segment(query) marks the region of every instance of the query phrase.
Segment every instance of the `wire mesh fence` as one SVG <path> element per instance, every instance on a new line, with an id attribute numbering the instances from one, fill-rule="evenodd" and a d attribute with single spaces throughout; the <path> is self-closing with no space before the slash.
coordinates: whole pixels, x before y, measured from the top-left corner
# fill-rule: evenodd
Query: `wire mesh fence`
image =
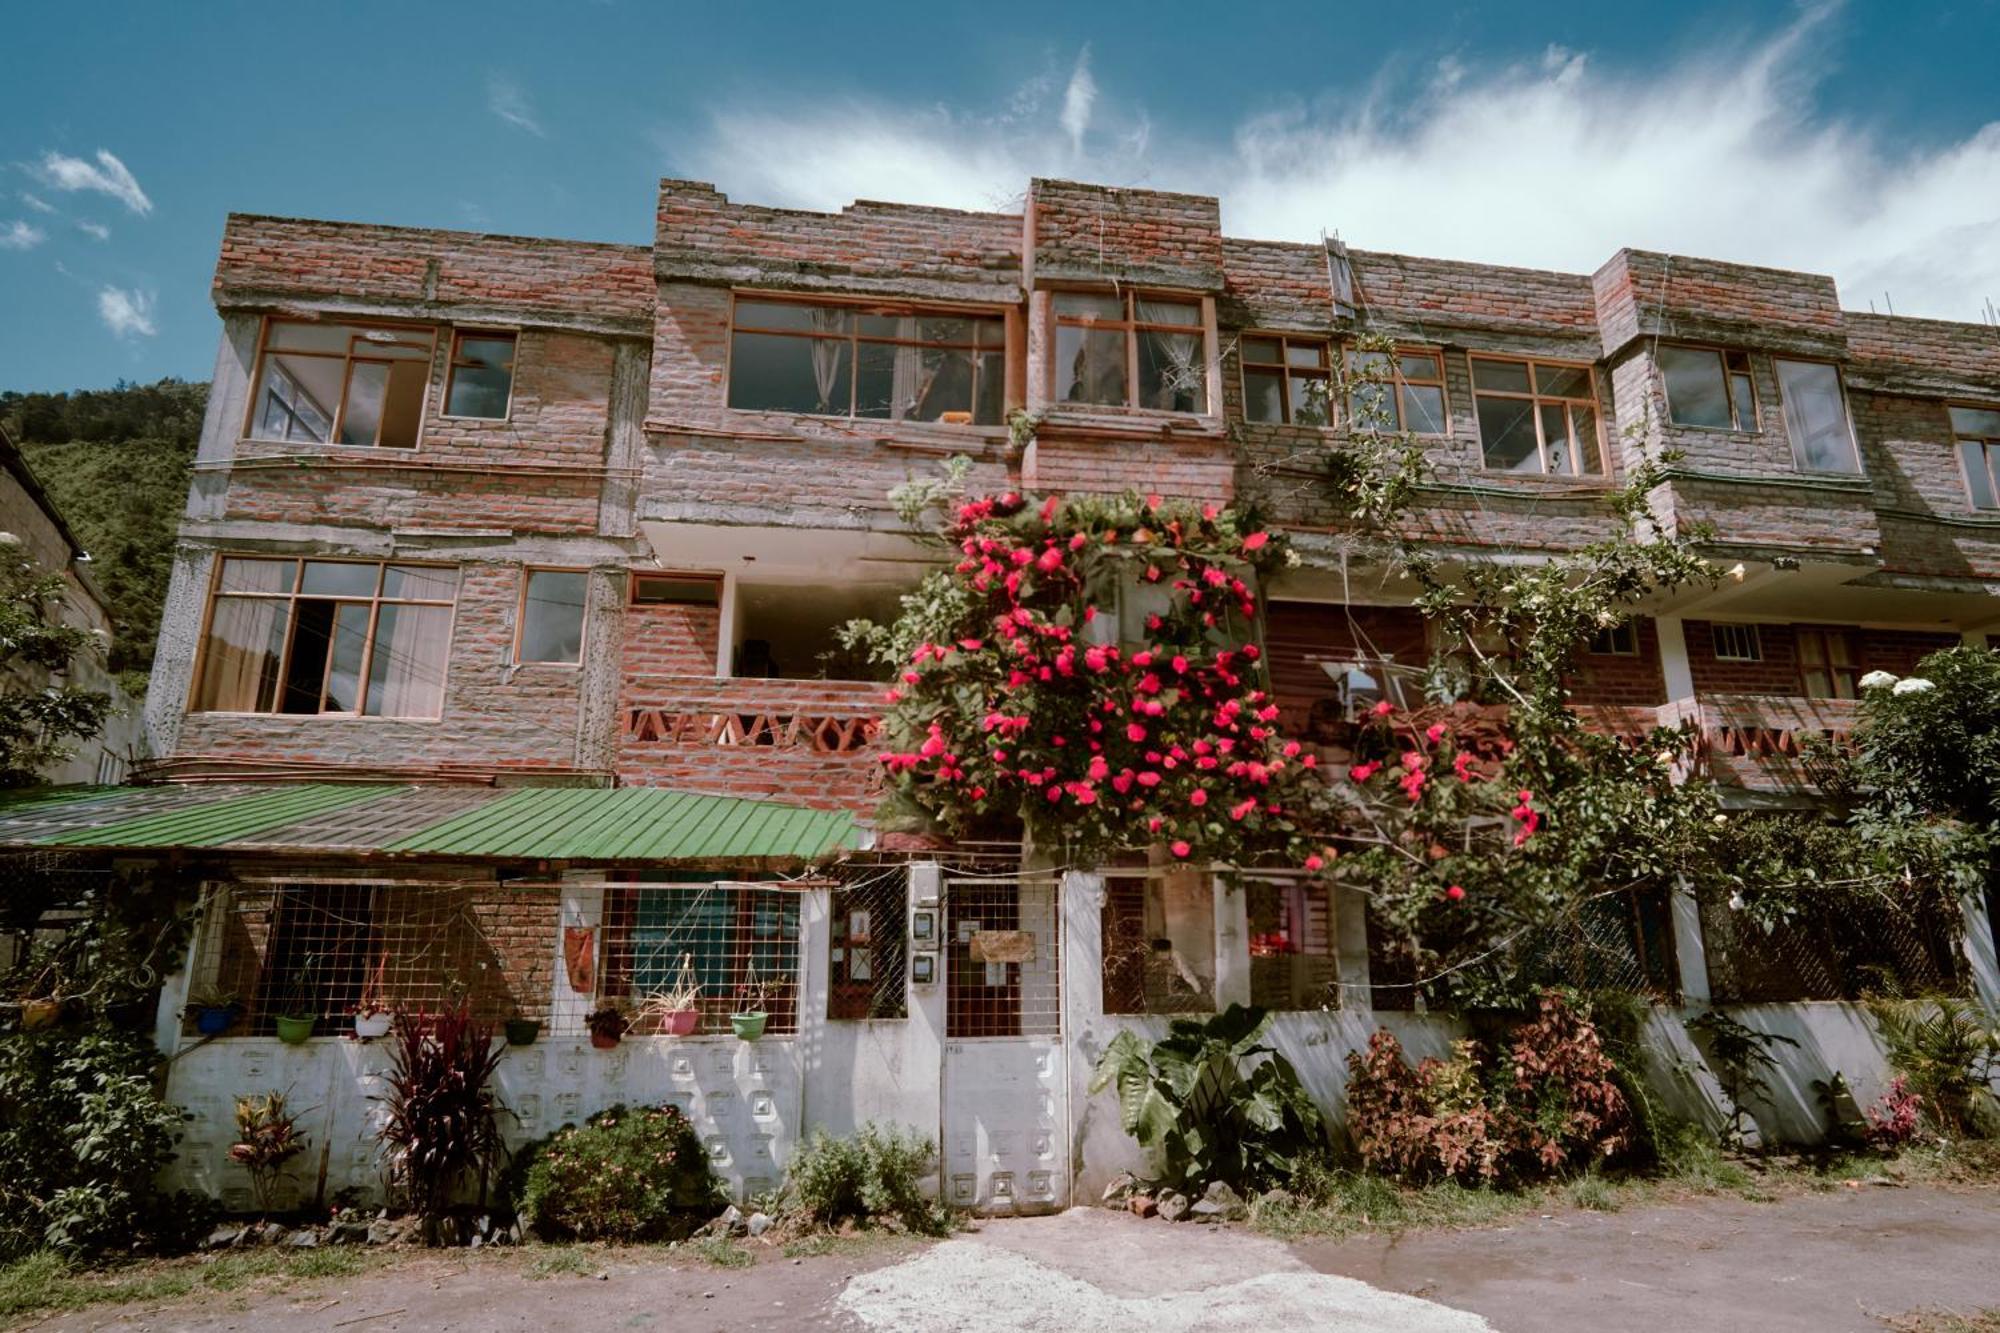
<path id="1" fill-rule="evenodd" d="M 279 1018 L 311 1018 L 328 1028 L 343 1023 L 359 1009 L 430 1011 L 463 999 L 479 1021 L 546 1016 L 548 970 L 557 917 L 554 890 L 444 883 L 350 882 L 240 882 L 209 885 L 205 893 L 190 993 L 191 1006 L 234 1006 L 240 1014 L 237 1032 L 268 1036 Z"/>
<path id="2" fill-rule="evenodd" d="M 1107 871 L 1101 921 L 1103 946 L 1102 985 L 1103 1010 L 1109 1014 L 1191 1014 L 1215 1011 L 1214 973 L 1213 880 L 1205 873 L 1152 867 Z"/>
<path id="3" fill-rule="evenodd" d="M 946 879 L 944 890 L 947 1037 L 955 1038 L 1054 1036 L 1060 1032 L 1060 996 L 1059 887 L 1056 878 L 1024 876 Z"/>
<path id="4" fill-rule="evenodd" d="M 1961 946 L 1963 923 L 1955 904 L 1928 896 L 1906 899 L 1871 893 L 1851 894 L 1766 929 L 1748 913 L 1733 909 L 1721 894 L 1702 894 L 1698 902 L 1711 990 L 1716 1001 L 1742 1003 L 1893 998 L 1970 993 L 1970 976 Z"/>
<path id="5" fill-rule="evenodd" d="M 674 1030 L 672 1014 L 693 1012 L 693 1033 L 728 1033 L 732 1014 L 764 1011 L 767 1033 L 789 1033 L 797 1031 L 801 892 L 781 885 L 704 881 L 618 883 L 606 887 L 598 955 L 598 999 L 625 1006 L 640 1035 Z"/>
<path id="6" fill-rule="evenodd" d="M 903 864 L 854 866 L 840 872 L 845 882 L 830 891 L 828 1019 L 838 1020 L 901 1019 L 907 1017 L 907 916 L 908 870 Z"/>

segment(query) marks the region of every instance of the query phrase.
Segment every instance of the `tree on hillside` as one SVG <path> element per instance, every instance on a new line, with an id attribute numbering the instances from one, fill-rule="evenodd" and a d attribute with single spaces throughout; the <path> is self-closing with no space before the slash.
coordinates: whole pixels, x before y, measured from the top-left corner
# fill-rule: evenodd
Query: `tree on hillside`
<path id="1" fill-rule="evenodd" d="M 77 659 L 103 650 L 98 634 L 63 623 L 57 614 L 65 592 L 62 578 L 44 573 L 19 555 L 20 540 L 9 533 L 0 536 L 0 633 L 0 746 L 0 788 L 36 785 L 48 769 L 73 755 L 76 744 L 98 733 L 110 711 L 111 696 L 66 683 L 64 679 Z"/>

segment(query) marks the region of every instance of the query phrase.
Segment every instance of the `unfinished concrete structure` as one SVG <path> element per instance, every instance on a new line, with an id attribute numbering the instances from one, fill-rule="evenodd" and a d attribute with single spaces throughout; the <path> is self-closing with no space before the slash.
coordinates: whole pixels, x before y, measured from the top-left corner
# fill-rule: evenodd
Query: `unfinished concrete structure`
<path id="1" fill-rule="evenodd" d="M 889 1119 L 939 1136 L 947 1199 L 994 1210 L 1058 1207 L 1133 1157 L 1108 1103 L 1085 1097 L 1089 1064 L 1113 1031 L 1243 999 L 1281 1010 L 1275 1037 L 1337 1117 L 1346 1054 L 1384 1022 L 1417 1054 L 1439 1052 L 1457 1030 L 1372 966 L 1360 904 L 1278 878 L 1231 890 L 1200 874 L 1022 869 L 1017 848 L 933 848 L 913 863 L 869 830 L 879 784 L 871 730 L 881 688 L 833 650 L 834 625 L 889 613 L 931 557 L 894 518 L 887 491 L 955 454 L 972 458 L 974 488 L 1144 492 L 1259 501 L 1295 534 L 1306 561 L 1270 584 L 1265 649 L 1287 726 L 1317 741 L 1428 656 L 1426 628 L 1401 595 L 1348 564 L 1318 477 L 1343 424 L 1315 389 L 1359 330 L 1394 338 L 1396 419 L 1432 440 L 1437 473 L 1419 514 L 1429 540 L 1470 557 L 1560 551 L 1611 532 L 1601 500 L 1644 450 L 1682 450 L 1656 501 L 1671 522 L 1713 524 L 1712 554 L 1733 576 L 1658 605 L 1584 654 L 1574 698 L 1612 728 L 1686 721 L 1742 807 L 1800 801 L 1797 739 L 1850 725 L 1858 680 L 2000 625 L 2000 333 L 1987 327 L 1844 312 L 1830 278 L 1628 250 L 1583 276 L 1225 236 L 1216 199 L 1036 179 L 1019 215 L 860 203 L 832 215 L 735 204 L 706 184 L 662 181 L 650 248 L 231 216 L 213 288 L 224 331 L 149 702 L 157 788 L 111 794 L 51 819 L 0 820 L 0 841 L 166 858 L 207 896 L 202 936 L 160 1009 L 177 1098 L 196 1110 L 184 1174 L 234 1199 L 247 1196 L 222 1154 L 234 1094 L 290 1085 L 323 1111 L 319 1190 L 377 1181 L 368 1093 L 384 1062 L 376 1046 L 327 1038 L 370 987 L 409 1004 L 469 992 L 487 1014 L 543 1020 L 546 1037 L 507 1056 L 505 1093 L 526 1138 L 619 1100 L 672 1099 L 688 1109 L 738 1189 L 770 1184 L 799 1133 Z M 1693 899 L 1629 904 L 1607 928 L 1608 980 L 1658 997 L 1656 1038 L 1699 1066 L 1677 1017 L 1714 1000 L 1801 1041 L 1760 1120 L 1769 1133 L 1809 1136 L 1822 1122 L 1809 1083 L 1838 1068 L 1867 1099 L 1885 1079 L 1853 975 L 1787 968 Z M 698 1031 L 592 1050 L 583 1039 L 591 1006 L 667 987 L 687 956 L 701 991 Z M 1963 928 L 1906 943 L 1920 984 L 1996 990 L 1990 925 L 1972 908 Z M 181 1009 L 191 987 L 234 989 L 249 1011 L 233 1034 L 199 1043 Z M 771 1032 L 757 1043 L 726 1036 L 729 1008 L 752 982 L 766 990 Z M 306 1045 L 273 1041 L 271 1018 L 293 1004 L 322 1020 Z M 1692 1074 L 1667 1091 L 1693 1110 L 1715 1090 Z M 1146 953 L 1164 937 L 1181 965 L 1163 981 Z"/>

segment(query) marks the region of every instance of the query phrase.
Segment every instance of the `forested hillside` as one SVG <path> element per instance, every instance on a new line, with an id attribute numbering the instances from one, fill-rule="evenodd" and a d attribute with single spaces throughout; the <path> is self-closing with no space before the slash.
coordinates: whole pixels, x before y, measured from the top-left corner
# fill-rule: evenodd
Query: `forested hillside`
<path id="1" fill-rule="evenodd" d="M 111 667 L 127 675 L 128 690 L 141 691 L 152 661 L 178 526 L 209 386 L 164 378 L 158 383 L 62 393 L 0 393 L 0 419 L 93 559 L 90 572 L 106 598 L 115 626 Z"/>

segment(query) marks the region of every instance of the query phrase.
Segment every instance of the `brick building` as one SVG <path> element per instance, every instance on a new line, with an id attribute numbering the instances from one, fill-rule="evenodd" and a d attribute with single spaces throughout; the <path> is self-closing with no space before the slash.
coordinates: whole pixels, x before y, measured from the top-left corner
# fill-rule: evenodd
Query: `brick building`
<path id="1" fill-rule="evenodd" d="M 1083 1058 L 1128 1017 L 1250 999 L 1284 1010 L 1277 1037 L 1336 1112 L 1344 1053 L 1385 1020 L 1421 1052 L 1443 1049 L 1450 1021 L 1396 1010 L 1359 905 L 1286 881 L 1228 889 L 1202 875 L 1131 868 L 1038 869 L 970 847 L 906 868 L 874 836 L 873 684 L 836 650 L 832 629 L 854 616 L 886 617 L 931 559 L 889 507 L 889 489 L 964 454 L 976 489 L 1149 492 L 1260 503 L 1294 533 L 1305 562 L 1268 586 L 1267 660 L 1288 725 L 1310 735 L 1364 700 L 1398 692 L 1431 649 L 1406 595 L 1351 560 L 1319 482 L 1345 416 L 1323 385 L 1358 333 L 1394 339 L 1392 412 L 1431 442 L 1436 471 L 1414 521 L 1437 548 L 1469 558 L 1561 552 L 1612 532 L 1602 500 L 1644 453 L 1680 451 L 1655 501 L 1668 522 L 1710 525 L 1721 584 L 1661 600 L 1583 654 L 1573 697 L 1612 728 L 1689 722 L 1740 806 L 1804 802 L 1797 739 L 1849 725 L 1859 678 L 2000 627 L 2000 330 L 1844 311 L 1828 277 L 1623 249 L 1591 275 L 1544 272 L 1225 235 L 1216 199 L 1035 179 L 1018 214 L 859 203 L 832 215 L 735 204 L 706 184 L 662 181 L 650 248 L 232 215 L 213 284 L 224 331 L 149 699 L 155 787 L 106 795 L 58 820 L 0 819 L 0 840 L 171 856 L 209 903 L 191 966 L 162 1003 L 161 1042 L 186 1049 L 186 987 L 236 988 L 250 1009 L 238 1034 L 183 1051 L 175 1087 L 198 1111 L 185 1169 L 225 1195 L 243 1188 L 218 1162 L 229 1097 L 261 1082 L 324 1078 L 334 1185 L 371 1180 L 365 1089 L 380 1056 L 357 1042 L 266 1040 L 285 985 L 330 1028 L 376 976 L 410 1003 L 464 989 L 494 1013 L 543 1019 L 548 1039 L 508 1056 L 509 1095 L 527 1137 L 619 1099 L 672 1097 L 694 1113 L 727 1177 L 756 1189 L 804 1128 L 898 1119 L 941 1136 L 948 1198 L 995 1209 L 1051 1206 L 1121 1162 L 1119 1137 L 1086 1111 Z M 1791 999 L 1765 1016 L 1813 1037 L 1793 1092 L 1838 1066 L 1865 1093 L 1882 1080 L 1865 1018 L 1840 977 L 1795 995 L 1725 993 L 1696 903 L 1661 903 L 1613 923 L 1631 984 L 1660 997 L 1659 1039 L 1692 1059 L 1674 1005 Z M 581 1043 L 588 1008 L 665 987 L 685 957 L 702 988 L 700 1035 L 634 1038 L 609 1055 Z M 1991 939 L 1978 919 L 1927 964 L 1992 985 Z M 722 1036 L 747 978 L 765 981 L 772 1035 L 750 1044 Z M 1819 1119 L 1808 1091 L 1767 1109 L 1769 1133 L 1808 1133 Z"/>

